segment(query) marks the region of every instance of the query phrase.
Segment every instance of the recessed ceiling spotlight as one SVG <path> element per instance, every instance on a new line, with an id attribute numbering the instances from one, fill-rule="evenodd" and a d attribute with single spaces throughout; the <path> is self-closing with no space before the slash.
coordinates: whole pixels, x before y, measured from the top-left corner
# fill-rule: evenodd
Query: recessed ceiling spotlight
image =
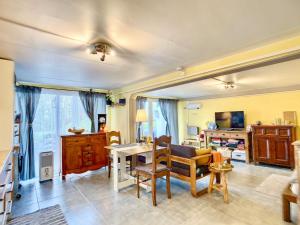
<path id="1" fill-rule="evenodd" d="M 98 54 L 98 52 L 101 56 L 100 59 L 101 61 L 105 61 L 107 55 L 109 55 L 113 52 L 110 45 L 107 43 L 101 42 L 99 42 L 89 45 L 86 51 L 90 54 Z"/>
<path id="2" fill-rule="evenodd" d="M 178 66 L 176 69 L 176 71 L 184 71 L 185 68 L 182 66 Z"/>

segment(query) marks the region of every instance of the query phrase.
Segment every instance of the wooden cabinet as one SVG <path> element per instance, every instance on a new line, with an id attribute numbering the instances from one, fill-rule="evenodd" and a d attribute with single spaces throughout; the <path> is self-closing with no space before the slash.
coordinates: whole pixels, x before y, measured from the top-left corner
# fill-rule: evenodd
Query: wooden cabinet
<path id="1" fill-rule="evenodd" d="M 62 174 L 63 180 L 67 174 L 74 173 L 81 173 L 85 172 L 89 170 L 95 170 L 105 166 L 107 166 L 107 151 L 104 147 L 106 146 L 106 133 L 98 133 L 94 134 L 73 135 L 65 136 L 61 136 L 62 142 Z"/>
<path id="2" fill-rule="evenodd" d="M 294 151 L 291 145 L 292 142 L 295 141 L 295 127 L 286 125 L 287 126 L 252 126 L 254 159 L 255 162 L 259 162 L 276 165 L 284 166 L 294 168 Z"/>

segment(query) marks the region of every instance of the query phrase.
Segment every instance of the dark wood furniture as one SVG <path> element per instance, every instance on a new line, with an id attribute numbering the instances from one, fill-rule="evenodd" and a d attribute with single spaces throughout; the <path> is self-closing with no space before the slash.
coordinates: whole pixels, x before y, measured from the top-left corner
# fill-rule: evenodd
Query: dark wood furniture
<path id="1" fill-rule="evenodd" d="M 284 190 L 282 194 L 282 212 L 283 220 L 287 222 L 291 222 L 290 208 L 290 204 L 291 202 L 297 204 L 297 195 L 292 192 L 290 188 L 291 185 L 289 184 Z"/>
<path id="2" fill-rule="evenodd" d="M 171 137 L 163 136 L 159 137 L 161 138 L 155 138 L 154 141 L 152 155 L 152 164 L 147 164 L 143 166 L 140 166 L 136 167 L 137 183 L 137 196 L 139 199 L 140 195 L 140 179 L 139 181 L 140 176 L 142 176 L 151 179 L 152 189 L 151 188 L 152 194 L 153 207 L 157 205 L 156 200 L 156 179 L 159 178 L 166 177 L 166 183 L 167 195 L 169 199 L 171 198 L 170 181 L 170 166 L 171 168 L 170 159 L 170 151 Z M 167 145 L 167 147 L 159 150 L 157 150 L 157 146 L 161 144 L 162 143 L 163 143 Z M 167 165 L 160 164 L 163 162 L 167 163 L 165 164 Z"/>
<path id="3" fill-rule="evenodd" d="M 121 136 L 120 131 L 111 131 L 106 133 L 106 141 L 108 146 L 115 145 L 120 145 L 121 143 Z M 112 166 L 111 165 L 113 160 L 109 150 L 108 150 L 107 154 L 108 164 L 108 178 L 110 178 L 111 174 L 111 170 Z M 126 159 L 126 161 L 130 163 L 130 173 L 132 173 L 133 165 L 132 161 L 132 157 L 131 156 L 127 156 Z"/>
<path id="4" fill-rule="evenodd" d="M 295 141 L 296 135 L 296 130 L 295 126 L 287 125 L 254 125 L 252 128 L 253 139 L 253 143 L 254 163 L 263 163 L 282 166 L 294 168 L 294 149 L 291 144 Z"/>
<path id="5" fill-rule="evenodd" d="M 65 179 L 66 174 L 77 173 L 81 173 L 85 172 L 89 170 L 96 170 L 102 167 L 107 166 L 107 150 L 103 147 L 106 146 L 106 133 L 94 133 L 96 134 L 91 134 L 71 135 L 61 136 L 62 148 L 62 178 Z"/>
<path id="6" fill-rule="evenodd" d="M 252 160 L 252 156 L 251 154 L 252 150 L 251 146 L 252 140 L 251 142 L 252 137 L 251 136 L 251 132 L 249 132 L 245 130 L 235 130 L 231 131 L 227 130 L 204 130 L 204 140 L 206 148 L 210 147 L 208 146 L 211 138 L 236 139 L 240 139 L 244 140 L 245 148 L 245 161 L 246 163 L 250 163 Z"/>

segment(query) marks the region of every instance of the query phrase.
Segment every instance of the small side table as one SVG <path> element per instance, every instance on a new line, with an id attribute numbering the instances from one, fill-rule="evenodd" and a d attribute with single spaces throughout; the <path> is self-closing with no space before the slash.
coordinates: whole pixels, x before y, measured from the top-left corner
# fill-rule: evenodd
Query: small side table
<path id="1" fill-rule="evenodd" d="M 290 202 L 298 204 L 297 203 L 297 195 L 292 192 L 290 188 L 291 184 L 289 184 L 284 190 L 282 194 L 282 212 L 283 220 L 287 222 L 291 222 L 290 207 Z"/>
<path id="2" fill-rule="evenodd" d="M 210 167 L 209 169 L 211 173 L 210 176 L 210 180 L 208 189 L 208 193 L 211 193 L 213 189 L 218 191 L 222 193 L 224 198 L 224 202 L 226 203 L 230 202 L 228 200 L 228 195 L 227 180 L 226 173 L 230 171 L 232 171 L 232 167 L 227 168 L 214 167 Z M 220 174 L 220 184 L 216 183 L 215 185 L 214 182 L 214 181 L 216 177 L 216 174 Z"/>

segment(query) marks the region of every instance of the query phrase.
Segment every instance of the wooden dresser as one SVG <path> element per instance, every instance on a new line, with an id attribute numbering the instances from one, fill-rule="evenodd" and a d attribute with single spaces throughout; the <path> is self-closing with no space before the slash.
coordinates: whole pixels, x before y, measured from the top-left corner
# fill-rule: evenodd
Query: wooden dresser
<path id="1" fill-rule="evenodd" d="M 70 135 L 61 137 L 62 145 L 62 178 L 65 179 L 66 174 L 77 173 L 81 173 L 85 172 L 89 170 L 96 170 L 102 167 L 107 166 L 107 151 L 104 147 L 106 146 L 106 133 L 96 133 L 94 134 Z"/>
<path id="2" fill-rule="evenodd" d="M 294 149 L 291 143 L 295 141 L 296 135 L 296 126 L 284 125 L 277 126 L 267 125 L 253 125 L 252 128 L 253 139 L 253 143 L 254 163 L 260 163 L 258 162 L 264 163 L 283 166 L 294 168 Z"/>

